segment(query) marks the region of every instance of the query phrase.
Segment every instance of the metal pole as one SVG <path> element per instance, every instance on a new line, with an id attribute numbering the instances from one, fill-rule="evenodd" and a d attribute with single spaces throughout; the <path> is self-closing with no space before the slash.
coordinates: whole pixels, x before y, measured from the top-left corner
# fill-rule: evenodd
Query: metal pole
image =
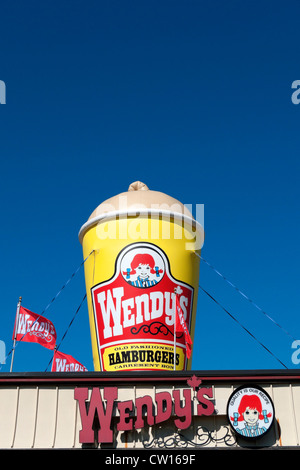
<path id="1" fill-rule="evenodd" d="M 53 351 L 53 354 L 51 366 L 51 373 L 53 368 L 54 363 L 54 359 L 55 353 L 57 349 L 57 345 L 55 345 L 55 347 Z"/>
<path id="2" fill-rule="evenodd" d="M 19 319 L 19 315 L 22 299 L 21 295 L 19 298 L 19 300 L 17 306 L 16 316 L 15 323 L 15 327 L 13 343 L 13 348 L 11 361 L 10 372 L 12 372 L 15 351 L 16 339 L 18 329 Z"/>

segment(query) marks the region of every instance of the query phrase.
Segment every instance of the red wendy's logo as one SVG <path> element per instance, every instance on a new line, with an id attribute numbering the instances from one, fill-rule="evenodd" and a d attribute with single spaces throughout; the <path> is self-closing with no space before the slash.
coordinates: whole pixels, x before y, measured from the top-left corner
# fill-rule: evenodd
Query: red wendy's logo
<path id="1" fill-rule="evenodd" d="M 173 278 L 168 258 L 164 252 L 156 245 L 146 242 L 138 242 L 126 246 L 117 257 L 115 265 L 115 272 L 112 278 L 96 285 L 91 290 L 94 316 L 100 361 L 102 370 L 141 369 L 153 369 L 164 368 L 172 370 L 174 362 L 181 368 L 185 367 L 186 361 L 186 349 L 184 333 L 176 334 L 176 356 L 174 360 L 174 322 L 176 310 L 176 302 L 179 303 L 185 323 L 189 329 L 190 325 L 193 300 L 193 287 L 177 279 Z"/>
<path id="2" fill-rule="evenodd" d="M 258 386 L 250 384 L 252 385 L 244 385 L 235 390 L 231 395 L 228 401 L 227 412 L 229 422 L 233 430 L 239 435 L 247 439 L 255 439 L 262 436 L 271 428 L 274 418 L 275 411 L 273 403 L 270 397 L 265 390 Z"/>

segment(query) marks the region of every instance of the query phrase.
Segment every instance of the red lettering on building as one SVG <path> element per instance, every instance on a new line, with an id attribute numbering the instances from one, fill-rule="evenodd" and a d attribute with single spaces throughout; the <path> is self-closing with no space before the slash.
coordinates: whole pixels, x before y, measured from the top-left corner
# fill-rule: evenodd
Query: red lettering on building
<path id="1" fill-rule="evenodd" d="M 93 387 L 89 396 L 89 389 L 85 387 L 75 389 L 74 398 L 78 401 L 82 427 L 79 433 L 79 439 L 80 443 L 94 443 L 95 439 L 100 443 L 109 443 L 113 442 L 113 416 L 117 416 L 117 422 L 116 427 L 117 431 L 130 431 L 134 429 L 142 429 L 145 425 L 154 426 L 170 419 L 174 409 L 174 423 L 176 427 L 183 430 L 188 428 L 191 424 L 193 412 L 193 397 L 191 388 L 181 389 L 175 389 L 169 392 L 165 391 L 155 393 L 154 399 L 149 395 L 136 398 L 135 402 L 132 400 L 118 401 L 118 387 L 104 387 L 103 391 L 100 391 L 99 387 Z M 198 402 L 194 410 L 198 416 L 208 416 L 214 413 L 213 392 L 211 387 L 201 387 L 197 392 L 195 398 Z M 117 414 L 113 411 L 117 409 Z"/>

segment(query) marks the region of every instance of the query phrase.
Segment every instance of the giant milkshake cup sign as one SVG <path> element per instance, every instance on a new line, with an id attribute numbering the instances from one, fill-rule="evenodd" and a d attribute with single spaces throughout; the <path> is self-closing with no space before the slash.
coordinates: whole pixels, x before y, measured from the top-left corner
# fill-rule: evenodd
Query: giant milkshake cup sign
<path id="1" fill-rule="evenodd" d="M 79 239 L 82 244 L 84 258 L 89 257 L 85 263 L 85 275 L 94 365 L 95 370 L 111 371 L 134 370 L 183 370 L 191 367 L 191 357 L 187 359 L 184 332 L 175 332 L 176 316 L 176 302 L 179 304 L 192 339 L 194 335 L 199 274 L 199 256 L 203 241 L 203 228 L 192 216 L 185 206 L 175 199 L 163 193 L 149 190 L 147 186 L 140 182 L 130 184 L 128 191 L 107 200 L 98 206 L 79 232 Z"/>

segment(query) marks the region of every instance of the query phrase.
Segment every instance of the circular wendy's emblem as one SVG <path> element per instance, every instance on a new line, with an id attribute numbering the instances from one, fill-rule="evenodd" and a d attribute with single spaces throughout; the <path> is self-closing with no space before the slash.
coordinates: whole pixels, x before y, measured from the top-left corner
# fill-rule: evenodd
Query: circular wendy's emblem
<path id="1" fill-rule="evenodd" d="M 243 385 L 234 391 L 229 398 L 227 406 L 227 414 L 230 425 L 235 432 L 247 439 L 257 438 L 262 436 L 271 428 L 274 418 L 274 406 L 270 397 L 262 388 L 254 385 Z"/>
<path id="2" fill-rule="evenodd" d="M 165 264 L 163 258 L 157 249 L 152 248 L 141 245 L 131 249 L 125 253 L 121 261 L 121 272 L 124 279 L 131 285 L 140 288 L 146 288 L 151 287 L 158 283 L 162 279 L 165 272 Z"/>

